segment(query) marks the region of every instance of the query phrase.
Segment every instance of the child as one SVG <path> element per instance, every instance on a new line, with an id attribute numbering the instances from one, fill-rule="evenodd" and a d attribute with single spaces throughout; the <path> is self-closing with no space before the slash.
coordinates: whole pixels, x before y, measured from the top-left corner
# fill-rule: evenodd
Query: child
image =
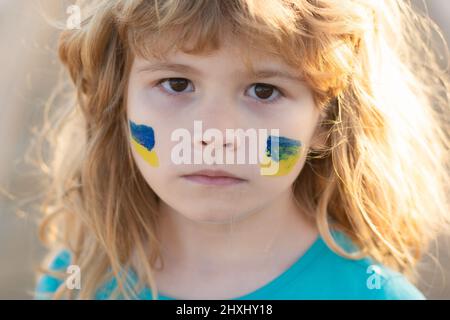
<path id="1" fill-rule="evenodd" d="M 41 226 L 42 239 L 51 247 L 36 288 L 36 298 L 119 299 L 424 299 L 424 295 L 414 285 L 416 264 L 437 232 L 448 231 L 447 173 L 448 141 L 442 117 L 447 116 L 448 78 L 423 36 L 437 29 L 404 1 L 330 0 L 164 0 L 110 0 L 86 3 L 81 9 L 83 20 L 79 29 L 62 31 L 58 54 L 69 72 L 76 90 L 76 103 L 67 106 L 46 136 L 56 137 L 50 171 L 52 183 L 44 209 L 46 215 Z M 248 159 L 240 163 L 225 161 L 225 156 L 248 149 Z M 251 162 L 255 137 L 259 139 L 258 162 Z M 249 135 L 229 135 L 229 129 L 241 129 Z"/>

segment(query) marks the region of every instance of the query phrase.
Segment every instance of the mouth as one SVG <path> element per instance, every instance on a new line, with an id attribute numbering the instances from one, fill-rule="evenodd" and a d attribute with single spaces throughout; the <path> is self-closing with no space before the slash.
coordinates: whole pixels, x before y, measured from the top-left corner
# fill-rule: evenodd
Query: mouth
<path id="1" fill-rule="evenodd" d="M 246 182 L 248 180 L 235 176 L 228 172 L 220 170 L 201 170 L 188 174 L 180 176 L 187 180 L 198 184 L 216 186 L 224 186 L 235 185 Z"/>

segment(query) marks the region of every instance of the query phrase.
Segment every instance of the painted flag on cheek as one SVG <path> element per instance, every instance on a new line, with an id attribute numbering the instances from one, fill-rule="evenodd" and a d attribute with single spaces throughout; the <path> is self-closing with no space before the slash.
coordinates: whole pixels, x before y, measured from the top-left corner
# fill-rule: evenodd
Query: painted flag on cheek
<path id="1" fill-rule="evenodd" d="M 143 125 L 139 125 L 135 123 L 130 120 L 131 140 L 133 146 L 138 154 L 149 164 L 154 167 L 159 167 L 159 161 L 156 152 L 153 150 L 155 145 L 155 137 L 153 128 L 149 126 Z"/>
<path id="2" fill-rule="evenodd" d="M 300 141 L 280 136 L 275 136 L 271 135 L 267 137 L 266 152 L 264 158 L 264 163 L 269 164 L 269 166 L 273 166 L 273 162 L 275 162 L 277 170 L 263 175 L 282 176 L 289 174 L 297 162 L 300 157 L 302 144 Z M 268 167 L 268 165 L 261 165 L 262 168 Z"/>

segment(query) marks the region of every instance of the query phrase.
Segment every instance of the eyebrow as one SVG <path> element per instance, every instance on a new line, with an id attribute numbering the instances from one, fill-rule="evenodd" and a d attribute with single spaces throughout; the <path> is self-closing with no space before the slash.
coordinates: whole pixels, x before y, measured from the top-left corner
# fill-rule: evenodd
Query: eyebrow
<path id="1" fill-rule="evenodd" d="M 138 73 L 145 72 L 153 72 L 162 70 L 179 72 L 184 73 L 189 73 L 197 75 L 202 75 L 201 71 L 188 65 L 176 63 L 159 62 L 159 63 L 152 64 L 146 65 L 138 69 Z M 256 78 L 284 78 L 290 80 L 303 82 L 304 80 L 301 75 L 297 75 L 287 72 L 279 70 L 273 69 L 262 69 L 260 70 L 251 70 L 250 75 Z"/>
<path id="2" fill-rule="evenodd" d="M 259 78 L 284 78 L 290 80 L 303 82 L 304 81 L 302 77 L 303 76 L 292 74 L 288 72 L 277 70 L 267 69 L 263 69 L 265 70 L 257 70 L 251 73 L 254 77 Z"/>
<path id="3" fill-rule="evenodd" d="M 152 72 L 156 71 L 165 70 L 180 72 L 186 72 L 196 74 L 200 74 L 200 71 L 190 66 L 182 64 L 175 63 L 171 63 L 161 62 L 159 63 L 151 64 L 143 66 L 144 67 L 139 68 L 138 73 L 145 72 Z"/>

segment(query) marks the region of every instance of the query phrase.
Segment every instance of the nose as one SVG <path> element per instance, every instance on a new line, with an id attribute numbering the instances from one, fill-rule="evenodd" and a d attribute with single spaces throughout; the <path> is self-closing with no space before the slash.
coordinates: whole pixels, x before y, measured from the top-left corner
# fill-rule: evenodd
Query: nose
<path id="1" fill-rule="evenodd" d="M 200 145 L 204 147 L 212 144 L 216 147 L 214 148 L 222 147 L 222 148 L 231 150 L 236 149 L 236 147 L 238 143 L 236 137 L 232 136 L 233 137 L 227 136 L 226 131 L 224 134 L 222 131 L 217 131 L 217 135 L 214 136 L 215 137 L 209 136 L 205 137 L 205 136 L 201 137 L 196 144 L 198 143 Z M 223 138 L 221 139 L 217 139 L 217 136 L 221 136 Z"/>
<path id="2" fill-rule="evenodd" d="M 201 132 L 200 129 L 199 123 L 197 120 L 194 125 L 194 137 L 193 141 L 194 145 L 194 148 L 200 148 L 210 146 L 214 150 L 221 148 L 226 151 L 236 151 L 240 144 L 239 137 L 234 134 L 233 131 L 227 132 L 227 129 L 234 129 L 232 128 L 224 128 L 222 129 L 211 127 L 205 129 L 203 126 Z"/>
<path id="3" fill-rule="evenodd" d="M 217 95 L 214 94 L 197 105 L 196 111 L 194 111 L 194 133 L 193 138 L 194 148 L 200 148 L 209 146 L 215 150 L 221 147 L 227 151 L 236 151 L 240 143 L 239 138 L 231 131 L 227 131 L 239 128 L 238 124 L 239 122 L 238 104 L 231 97 L 225 98 L 224 90 L 217 90 Z"/>

